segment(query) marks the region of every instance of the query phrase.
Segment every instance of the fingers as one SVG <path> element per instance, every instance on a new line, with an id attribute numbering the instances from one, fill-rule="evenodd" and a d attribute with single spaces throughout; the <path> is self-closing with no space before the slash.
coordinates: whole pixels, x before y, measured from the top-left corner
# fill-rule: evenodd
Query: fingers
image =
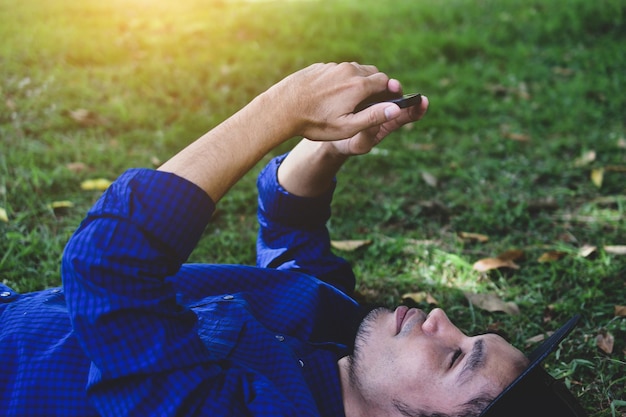
<path id="1" fill-rule="evenodd" d="M 422 118 L 426 112 L 429 106 L 429 101 L 427 96 L 422 95 L 422 100 L 420 105 L 409 107 L 407 110 L 409 121 L 416 121 Z"/>
<path id="2" fill-rule="evenodd" d="M 363 114 L 364 119 L 368 120 L 366 128 L 381 125 L 397 118 L 401 116 L 403 112 L 398 105 L 391 103 L 381 103 L 371 106 L 367 109 L 354 115 L 356 116 L 362 114 Z"/>
<path id="3" fill-rule="evenodd" d="M 427 101 L 415 108 L 401 109 L 395 104 L 382 102 L 368 107 L 360 111 L 354 111 L 371 100 L 381 101 L 400 96 L 402 92 L 402 86 L 398 80 L 389 78 L 387 74 L 380 72 L 376 66 L 359 64 L 355 62 L 345 63 L 314 64 L 303 71 L 290 84 L 290 88 L 286 88 L 287 94 L 282 97 L 291 97 L 292 105 L 286 107 L 296 122 L 297 134 L 316 140 L 334 140 L 351 137 L 359 132 L 385 124 L 385 131 L 391 131 L 406 123 L 417 120 L 425 113 Z"/>

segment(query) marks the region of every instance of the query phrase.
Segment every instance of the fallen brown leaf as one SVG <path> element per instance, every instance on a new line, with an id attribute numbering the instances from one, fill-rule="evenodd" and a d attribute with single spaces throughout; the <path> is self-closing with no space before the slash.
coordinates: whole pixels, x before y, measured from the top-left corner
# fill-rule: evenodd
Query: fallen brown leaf
<path id="1" fill-rule="evenodd" d="M 87 191 L 103 191 L 107 189 L 111 185 L 112 181 L 105 179 L 102 178 L 98 179 L 86 180 L 81 183 L 81 189 Z"/>
<path id="2" fill-rule="evenodd" d="M 370 240 L 343 240 L 341 241 L 331 241 L 331 246 L 336 249 L 343 251 L 349 252 L 354 251 L 364 246 L 367 246 L 373 242 Z"/>
<path id="3" fill-rule="evenodd" d="M 416 303 L 421 303 L 425 302 L 429 304 L 436 305 L 440 304 L 438 302 L 430 293 L 422 291 L 422 292 L 407 293 L 401 296 L 404 299 L 408 299 Z"/>
<path id="4" fill-rule="evenodd" d="M 525 255 L 523 251 L 518 249 L 512 249 L 501 253 L 497 256 L 497 258 L 505 261 L 514 261 L 522 259 Z"/>
<path id="5" fill-rule="evenodd" d="M 74 173 L 79 173 L 87 170 L 88 168 L 86 164 L 82 162 L 70 162 L 65 165 L 65 167 L 69 170 Z"/>
<path id="6" fill-rule="evenodd" d="M 590 256 L 592 254 L 596 252 L 597 248 L 596 246 L 590 245 L 584 245 L 584 246 L 580 248 L 578 253 L 580 257 L 586 258 Z"/>
<path id="7" fill-rule="evenodd" d="M 596 344 L 599 349 L 608 354 L 610 354 L 613 352 L 614 344 L 614 336 L 609 332 L 605 331 L 601 331 L 596 337 Z"/>
<path id="8" fill-rule="evenodd" d="M 569 68 L 559 67 L 553 67 L 552 70 L 554 74 L 562 76 L 570 76 L 574 74 L 574 70 Z"/>
<path id="9" fill-rule="evenodd" d="M 558 261 L 559 260 L 566 256 L 567 254 L 566 252 L 558 251 L 549 251 L 544 253 L 538 258 L 538 262 L 542 263 Z"/>
<path id="10" fill-rule="evenodd" d="M 516 315 L 520 313 L 519 308 L 514 302 L 505 302 L 496 295 L 491 293 L 483 294 L 479 294 L 466 292 L 464 294 L 470 303 L 481 309 L 492 312 L 499 311 L 504 312 L 510 315 Z"/>
<path id="11" fill-rule="evenodd" d="M 504 137 L 511 140 L 519 142 L 529 142 L 531 139 L 530 135 L 527 134 L 510 132 L 504 134 Z"/>
<path id="12" fill-rule="evenodd" d="M 69 116 L 80 125 L 86 127 L 93 126 L 97 126 L 106 124 L 106 120 L 95 112 L 85 109 L 78 109 L 69 111 Z"/>
<path id="13" fill-rule="evenodd" d="M 156 156 L 153 155 L 150 159 L 151 164 L 155 167 L 157 167 L 161 165 L 162 163 L 160 159 Z"/>
<path id="14" fill-rule="evenodd" d="M 430 186 L 434 188 L 436 188 L 438 184 L 438 182 L 437 178 L 433 175 L 427 172 L 422 172 L 421 176 L 424 181 Z"/>
<path id="15" fill-rule="evenodd" d="M 73 207 L 74 205 L 71 201 L 67 200 L 63 200 L 61 201 L 55 201 L 49 204 L 48 207 L 53 211 L 55 215 L 59 216 L 65 214 L 69 208 Z"/>
<path id="16" fill-rule="evenodd" d="M 50 203 L 49 207 L 53 209 L 72 208 L 74 205 L 71 201 L 65 200 L 61 200 L 63 201 L 55 201 L 51 203 Z"/>
<path id="17" fill-rule="evenodd" d="M 626 245 L 608 245 L 603 248 L 605 252 L 616 255 L 626 255 Z"/>
<path id="18" fill-rule="evenodd" d="M 473 269 L 480 272 L 484 272 L 495 269 L 504 268 L 519 269 L 519 266 L 512 261 L 504 259 L 496 258 L 485 258 L 478 261 L 473 264 Z"/>
<path id="19" fill-rule="evenodd" d="M 526 344 L 533 344 L 541 342 L 547 337 L 548 337 L 554 332 L 549 332 L 545 334 L 539 334 L 535 336 L 528 338 L 525 340 Z"/>
<path id="20" fill-rule="evenodd" d="M 598 169 L 593 169 L 591 172 L 591 180 L 594 185 L 599 188 L 603 187 L 602 186 L 604 174 L 604 168 L 596 168 Z"/>
<path id="21" fill-rule="evenodd" d="M 485 242 L 489 241 L 489 237 L 486 235 L 477 233 L 467 232 L 462 232 L 462 231 L 458 233 L 458 235 L 461 239 L 468 241 L 477 241 L 481 243 L 485 243 Z"/>
<path id="22" fill-rule="evenodd" d="M 574 161 L 574 166 L 577 167 L 583 167 L 588 165 L 596 160 L 596 151 L 594 150 L 590 150 Z"/>
<path id="23" fill-rule="evenodd" d="M 616 305 L 614 310 L 614 315 L 617 317 L 626 317 L 626 306 L 624 306 Z"/>

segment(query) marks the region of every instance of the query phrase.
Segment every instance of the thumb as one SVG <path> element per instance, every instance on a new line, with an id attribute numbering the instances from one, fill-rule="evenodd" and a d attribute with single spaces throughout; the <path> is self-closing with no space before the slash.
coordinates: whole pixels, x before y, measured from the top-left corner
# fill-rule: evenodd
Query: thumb
<path id="1" fill-rule="evenodd" d="M 351 115 L 351 121 L 355 126 L 359 126 L 359 131 L 376 126 L 378 126 L 396 118 L 401 115 L 401 110 L 398 105 L 391 103 L 378 103 Z"/>

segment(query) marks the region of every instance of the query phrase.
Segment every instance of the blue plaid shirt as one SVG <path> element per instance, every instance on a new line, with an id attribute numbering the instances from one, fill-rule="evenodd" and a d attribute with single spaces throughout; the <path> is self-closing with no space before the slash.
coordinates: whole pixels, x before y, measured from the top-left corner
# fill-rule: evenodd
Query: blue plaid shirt
<path id="1" fill-rule="evenodd" d="M 354 287 L 354 275 L 346 262 L 331 253 L 325 224 L 330 215 L 331 191 L 316 199 L 294 197 L 281 188 L 276 179 L 276 170 L 283 157 L 273 159 L 258 178 L 260 234 L 258 238 L 258 266 L 191 264 L 185 263 L 214 212 L 214 203 L 201 189 L 172 174 L 144 169 L 128 170 L 108 189 L 90 211 L 68 243 L 62 261 L 63 287 L 19 295 L 4 285 L 0 289 L 0 414 L 15 416 L 180 416 L 344 416 L 337 363 L 352 343 L 358 306 L 348 295 Z"/>

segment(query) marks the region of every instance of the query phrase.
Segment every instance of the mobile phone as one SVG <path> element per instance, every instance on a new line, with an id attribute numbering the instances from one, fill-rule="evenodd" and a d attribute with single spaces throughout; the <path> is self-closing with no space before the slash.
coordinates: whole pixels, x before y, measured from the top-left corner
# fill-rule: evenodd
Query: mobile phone
<path id="1" fill-rule="evenodd" d="M 413 93 L 411 94 L 406 94 L 401 97 L 387 100 L 377 101 L 365 101 L 356 107 L 355 112 L 360 111 L 375 104 L 383 102 L 391 102 L 397 104 L 401 108 L 405 108 L 417 105 L 421 103 L 422 97 L 420 93 Z"/>
<path id="2" fill-rule="evenodd" d="M 413 93 L 411 94 L 406 94 L 399 98 L 388 100 L 385 102 L 391 102 L 397 104 L 401 108 L 405 108 L 417 105 L 421 103 L 422 97 L 420 93 Z"/>

